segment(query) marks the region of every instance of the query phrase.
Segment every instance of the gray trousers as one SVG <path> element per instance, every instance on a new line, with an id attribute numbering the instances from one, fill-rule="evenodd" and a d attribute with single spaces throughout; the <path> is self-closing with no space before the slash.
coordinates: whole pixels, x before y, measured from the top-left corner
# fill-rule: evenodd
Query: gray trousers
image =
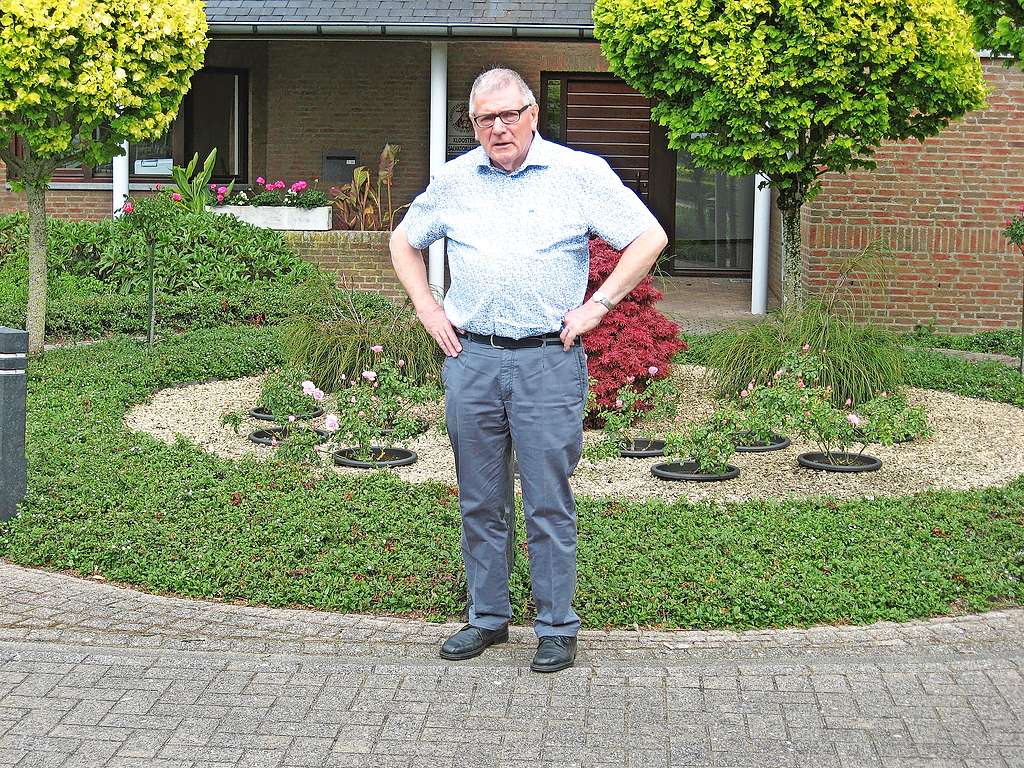
<path id="1" fill-rule="evenodd" d="M 512 451 L 514 446 L 521 480 L 533 596 L 536 607 L 535 632 L 539 636 L 576 634 L 581 623 L 572 606 L 576 583 L 576 507 L 568 481 L 580 458 L 582 446 L 582 417 L 587 395 L 586 357 L 579 340 L 568 353 L 558 344 L 511 350 L 497 348 L 461 337 L 463 352 L 445 360 L 442 376 L 445 387 L 447 428 L 455 456 L 462 522 L 461 546 L 466 569 L 470 624 L 496 630 L 510 620 L 509 577 L 515 557 L 515 517 Z"/>

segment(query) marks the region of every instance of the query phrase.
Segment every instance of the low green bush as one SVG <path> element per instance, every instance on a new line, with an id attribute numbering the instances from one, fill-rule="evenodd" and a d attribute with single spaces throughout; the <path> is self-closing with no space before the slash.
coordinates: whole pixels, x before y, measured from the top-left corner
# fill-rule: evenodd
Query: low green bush
<path id="1" fill-rule="evenodd" d="M 317 269 L 293 252 L 279 232 L 252 226 L 232 217 L 190 212 L 182 205 L 160 206 L 167 220 L 157 239 L 156 278 L 160 293 L 174 295 L 199 290 L 226 293 L 254 282 L 276 282 L 292 284 L 308 278 Z M 65 274 L 99 279 L 109 290 L 128 295 L 144 293 L 148 288 L 146 252 L 142 238 L 132 227 L 131 216 L 115 220 L 83 221 L 52 219 L 48 221 L 48 277 L 52 279 Z M 0 260 L 22 274 L 27 276 L 27 217 L 21 214 L 0 217 Z M 136 209 L 144 213 L 147 206 L 159 206 L 161 200 L 145 197 L 136 201 Z"/>
<path id="2" fill-rule="evenodd" d="M 905 337 L 907 342 L 916 346 L 950 349 L 993 354 L 1000 354 L 1018 357 L 1021 351 L 1021 334 L 1019 330 L 1007 329 L 980 332 L 971 334 L 957 335 L 938 334 L 926 328 L 921 328 Z"/>

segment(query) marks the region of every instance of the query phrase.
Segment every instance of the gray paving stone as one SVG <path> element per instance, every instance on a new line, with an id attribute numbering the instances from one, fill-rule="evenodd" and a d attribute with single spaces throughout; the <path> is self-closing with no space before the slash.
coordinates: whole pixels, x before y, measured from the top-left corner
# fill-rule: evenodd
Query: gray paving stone
<path id="1" fill-rule="evenodd" d="M 1024 609 L 895 625 L 749 632 L 583 632 L 577 667 L 555 675 L 533 675 L 527 668 L 536 640 L 527 628 L 512 628 L 510 643 L 471 662 L 449 665 L 436 658 L 436 647 L 451 627 L 394 619 L 236 606 L 155 596 L 0 563 L 0 752 L 0 766 L 53 765 L 63 768 L 269 766 L 284 768 L 320 766 L 533 767 L 778 766 L 845 768 L 864 766 L 1024 766 Z"/>

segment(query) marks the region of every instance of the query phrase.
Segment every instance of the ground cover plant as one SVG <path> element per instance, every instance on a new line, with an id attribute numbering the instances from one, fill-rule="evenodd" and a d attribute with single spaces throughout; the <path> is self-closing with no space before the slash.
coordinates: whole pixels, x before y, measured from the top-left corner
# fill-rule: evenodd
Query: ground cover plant
<path id="1" fill-rule="evenodd" d="M 906 344 L 926 348 L 940 348 L 1012 356 L 1018 356 L 1022 345 L 1020 330 L 1004 329 L 958 335 L 937 333 L 929 327 L 921 326 L 912 333 L 903 337 Z"/>
<path id="2" fill-rule="evenodd" d="M 194 381 L 250 375 L 283 363 L 278 332 L 273 328 L 236 327 L 194 330 L 159 342 L 150 353 L 138 342 L 115 338 L 86 348 L 55 350 L 29 367 L 29 491 L 21 516 L 0 529 L 0 554 L 13 562 L 78 572 L 157 591 L 275 605 L 307 605 L 329 610 L 391 613 L 454 620 L 463 607 L 465 590 L 459 553 L 458 499 L 454 489 L 435 483 L 409 485 L 384 472 L 352 478 L 301 463 L 222 460 L 184 441 L 170 446 L 124 427 L 124 410 L 159 389 Z M 845 502 L 808 499 L 735 504 L 579 499 L 579 610 L 586 625 L 733 628 L 897 620 L 1019 603 L 1024 591 L 1024 481 L 1002 488 Z M 928 353 L 913 353 L 908 363 L 909 382 L 1024 405 L 1024 383 L 1013 369 L 974 365 Z M 519 557 L 511 581 L 516 622 L 530 618 L 526 557 Z M 699 339 L 687 355 L 699 356 L 705 344 Z"/>

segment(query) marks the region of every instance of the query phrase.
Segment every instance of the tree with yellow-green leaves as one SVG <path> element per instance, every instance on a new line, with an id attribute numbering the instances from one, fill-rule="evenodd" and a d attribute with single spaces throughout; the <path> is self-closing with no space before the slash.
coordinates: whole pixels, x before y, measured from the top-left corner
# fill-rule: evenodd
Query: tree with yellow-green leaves
<path id="1" fill-rule="evenodd" d="M 140 142 L 157 138 L 167 130 L 196 71 L 201 67 L 207 43 L 205 14 L 202 0 L 0 0 L 0 157 L 13 174 L 12 187 L 25 190 L 29 221 L 29 281 L 27 323 L 30 354 L 42 351 L 46 311 L 46 232 L 45 193 L 55 169 L 70 163 L 101 164 L 120 154 L 123 141 Z M 16 137 L 21 151 L 13 152 Z"/>
<path id="2" fill-rule="evenodd" d="M 783 224 L 783 301 L 785 306 L 802 304 L 800 209 L 812 198 L 824 173 L 874 167 L 871 155 L 884 140 L 925 139 L 965 113 L 983 106 L 984 86 L 969 19 L 956 0 L 596 0 L 594 11 L 595 33 L 613 72 L 655 101 L 651 118 L 667 129 L 670 147 L 689 151 L 698 166 L 735 175 L 762 174 L 776 191 Z"/>

